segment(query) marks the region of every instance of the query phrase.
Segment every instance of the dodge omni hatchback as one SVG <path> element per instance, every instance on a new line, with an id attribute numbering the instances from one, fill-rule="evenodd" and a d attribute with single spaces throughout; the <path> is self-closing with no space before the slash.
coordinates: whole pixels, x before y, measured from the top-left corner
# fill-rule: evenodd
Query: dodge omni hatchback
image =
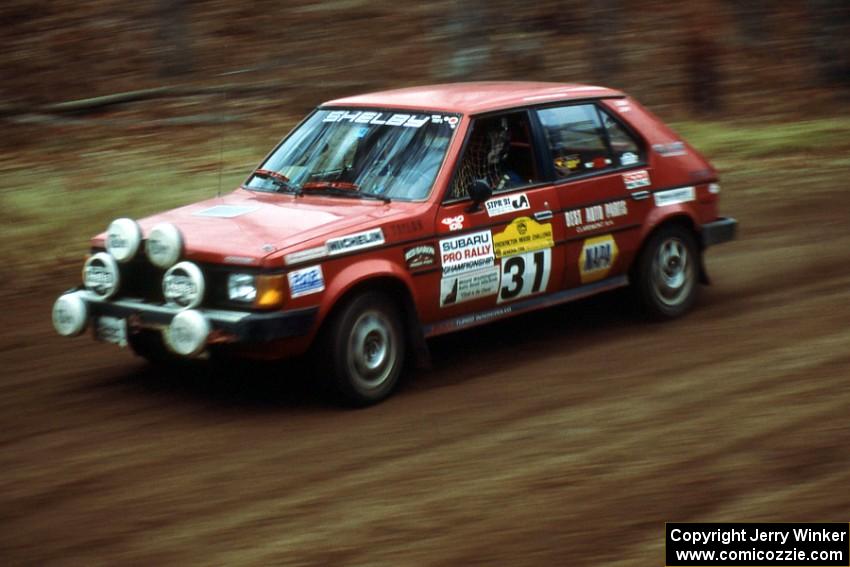
<path id="1" fill-rule="evenodd" d="M 53 323 L 59 335 L 76 336 L 91 328 L 96 339 L 123 345 L 152 361 L 211 355 L 271 359 L 311 353 L 319 370 L 341 399 L 358 406 L 376 402 L 392 393 L 407 361 L 428 359 L 427 338 L 630 285 L 637 303 L 651 318 L 677 318 L 693 306 L 700 284 L 709 282 L 702 256 L 707 247 L 734 238 L 737 221 L 718 216 L 718 173 L 698 152 L 627 94 L 603 87 L 556 83 L 497 82 L 436 85 L 367 94 L 325 102 L 303 120 L 232 193 L 138 220 L 118 218 L 92 240 L 80 287 L 60 295 L 53 307 Z"/>

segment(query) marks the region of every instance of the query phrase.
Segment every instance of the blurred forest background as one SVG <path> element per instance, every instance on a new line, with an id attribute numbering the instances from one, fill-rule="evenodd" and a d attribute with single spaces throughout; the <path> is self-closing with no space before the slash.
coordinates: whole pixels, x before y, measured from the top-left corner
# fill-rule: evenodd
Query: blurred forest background
<path id="1" fill-rule="evenodd" d="M 845 0 L 717 0 L 674 2 L 625 0 L 512 2 L 475 0 L 404 3 L 376 0 L 341 0 L 321 2 L 227 2 L 223 0 L 102 0 L 90 2 L 6 0 L 0 7 L 4 44 L 0 69 L 0 115 L 5 135 L 0 138 L 0 223 L 9 236 L 0 249 L 7 267 L 32 261 L 31 248 L 38 246 L 40 259 L 78 262 L 87 238 L 117 214 L 139 216 L 231 188 L 306 111 L 326 99 L 364 91 L 443 81 L 504 79 L 596 83 L 626 90 L 682 131 L 704 150 L 753 139 L 784 138 L 791 147 L 827 140 L 847 133 L 846 106 L 850 99 L 850 3 Z M 744 134 L 742 123 L 760 130 Z M 771 123 L 784 131 L 765 130 Z"/>

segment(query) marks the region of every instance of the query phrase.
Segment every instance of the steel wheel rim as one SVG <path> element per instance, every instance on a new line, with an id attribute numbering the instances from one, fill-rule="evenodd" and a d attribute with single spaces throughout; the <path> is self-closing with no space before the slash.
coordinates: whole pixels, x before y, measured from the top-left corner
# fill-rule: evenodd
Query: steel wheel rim
<path id="1" fill-rule="evenodd" d="M 348 367 L 356 385 L 362 389 L 374 389 L 381 386 L 389 377 L 395 364 L 397 354 L 395 333 L 389 320 L 382 314 L 376 311 L 368 311 L 361 314 L 354 323 L 349 339 L 347 353 Z"/>
<path id="2" fill-rule="evenodd" d="M 656 297 L 664 304 L 668 306 L 677 306 L 688 296 L 693 285 L 693 279 L 694 267 L 687 247 L 681 239 L 675 237 L 671 237 L 664 240 L 658 248 L 653 260 L 652 268 L 653 280 L 653 287 Z"/>

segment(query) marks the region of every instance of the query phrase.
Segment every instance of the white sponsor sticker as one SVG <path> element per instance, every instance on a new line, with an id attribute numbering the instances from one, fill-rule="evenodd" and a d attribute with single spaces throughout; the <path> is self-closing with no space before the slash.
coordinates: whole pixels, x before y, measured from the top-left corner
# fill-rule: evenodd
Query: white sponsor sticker
<path id="1" fill-rule="evenodd" d="M 319 246 L 287 254 L 284 258 L 285 265 L 290 265 L 317 259 L 327 256 L 328 250 L 326 246 Z"/>
<path id="2" fill-rule="evenodd" d="M 357 250 L 378 246 L 385 243 L 384 235 L 381 229 L 379 228 L 332 239 L 326 241 L 326 247 L 329 255 L 335 255 Z"/>
<path id="3" fill-rule="evenodd" d="M 320 264 L 301 269 L 292 271 L 287 274 L 290 291 L 290 297 L 295 298 L 307 295 L 321 292 L 325 289 L 322 269 Z"/>
<path id="4" fill-rule="evenodd" d="M 527 193 L 522 193 L 497 197 L 486 201 L 485 206 L 489 217 L 494 217 L 513 212 L 529 209 L 530 205 Z"/>
<path id="5" fill-rule="evenodd" d="M 217 205 L 210 208 L 197 211 L 192 214 L 195 216 L 223 218 L 234 218 L 254 211 L 259 208 L 255 206 L 244 206 L 222 205 Z"/>
<path id="6" fill-rule="evenodd" d="M 441 224 L 445 226 L 450 231 L 454 231 L 464 229 L 465 215 L 459 215 L 454 217 L 449 217 L 442 219 Z"/>
<path id="7" fill-rule="evenodd" d="M 620 162 L 622 166 L 632 165 L 638 162 L 638 157 L 635 153 L 631 152 L 625 152 L 620 157 Z"/>
<path id="8" fill-rule="evenodd" d="M 665 206 L 692 201 L 695 199 L 695 190 L 693 186 L 687 187 L 654 193 L 655 206 Z"/>
<path id="9" fill-rule="evenodd" d="M 630 190 L 651 185 L 651 182 L 649 174 L 647 170 L 639 170 L 632 172 L 623 174 L 623 179 L 626 189 Z"/>
<path id="10" fill-rule="evenodd" d="M 443 278 L 441 282 L 440 305 L 442 307 L 496 294 L 499 288 L 499 270 L 494 267 L 489 269 Z"/>
<path id="11" fill-rule="evenodd" d="M 478 270 L 494 266 L 495 259 L 491 231 L 483 231 L 456 237 L 440 240 L 439 245 L 443 277 L 445 277 Z"/>

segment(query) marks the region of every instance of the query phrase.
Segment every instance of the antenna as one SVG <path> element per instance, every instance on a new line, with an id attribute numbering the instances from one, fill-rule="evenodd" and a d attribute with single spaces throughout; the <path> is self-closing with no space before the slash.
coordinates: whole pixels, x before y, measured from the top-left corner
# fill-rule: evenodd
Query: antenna
<path id="1" fill-rule="evenodd" d="M 222 115 L 220 137 L 218 182 L 217 198 L 221 198 L 222 182 L 223 155 L 224 137 L 224 130 L 226 122 L 223 117 L 225 117 L 227 93 L 226 88 L 222 92 Z"/>

